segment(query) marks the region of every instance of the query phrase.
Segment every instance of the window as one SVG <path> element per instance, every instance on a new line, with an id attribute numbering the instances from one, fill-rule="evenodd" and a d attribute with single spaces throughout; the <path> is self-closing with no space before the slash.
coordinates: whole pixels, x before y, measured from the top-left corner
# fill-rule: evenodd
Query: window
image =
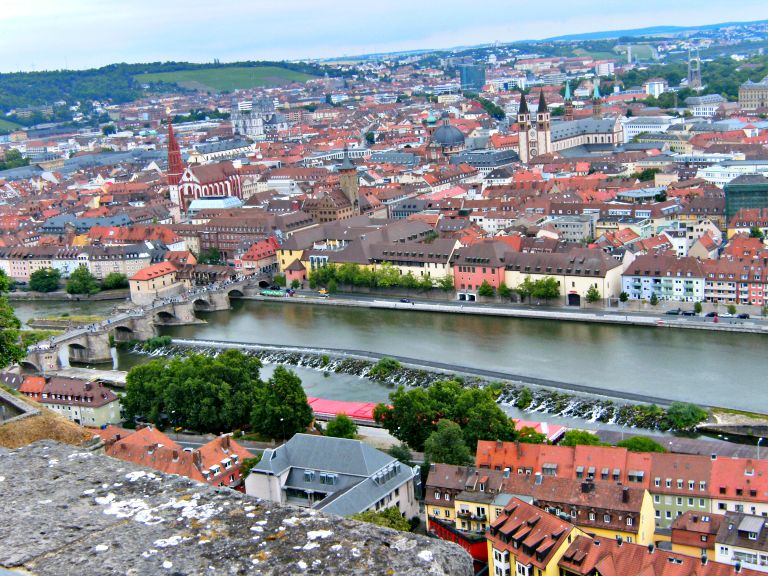
<path id="1" fill-rule="evenodd" d="M 667 510 L 665 512 L 665 517 L 666 519 L 670 519 L 672 518 L 671 511 Z"/>
<path id="2" fill-rule="evenodd" d="M 671 479 L 666 479 L 665 485 L 667 488 L 671 488 Z"/>
<path id="3" fill-rule="evenodd" d="M 450 495 L 447 491 L 444 495 L 444 499 L 447 501 L 451 500 L 450 499 Z"/>
<path id="4" fill-rule="evenodd" d="M 692 498 L 688 498 L 688 506 L 692 507 L 693 505 L 694 507 L 694 499 Z"/>
<path id="5" fill-rule="evenodd" d="M 451 517 L 451 513 L 450 510 L 445 510 L 445 516 L 446 518 L 450 518 Z"/>
<path id="6" fill-rule="evenodd" d="M 661 517 L 660 510 L 656 509 L 655 512 L 655 516 L 656 518 L 660 518 Z"/>
<path id="7" fill-rule="evenodd" d="M 727 505 L 724 503 L 718 503 L 718 510 L 727 510 Z"/>
<path id="8" fill-rule="evenodd" d="M 703 499 L 699 499 L 699 506 L 700 508 L 704 508 L 705 506 L 705 500 Z"/>
<path id="9" fill-rule="evenodd" d="M 605 523 L 610 523 L 611 519 L 611 516 L 608 514 L 604 514 L 604 519 L 603 519 Z"/>
<path id="10" fill-rule="evenodd" d="M 695 484 L 696 483 L 692 480 L 691 479 L 688 483 L 689 490 L 694 490 Z"/>
<path id="11" fill-rule="evenodd" d="M 439 491 L 435 491 L 434 495 L 435 499 L 439 500 L 441 497 L 441 493 Z"/>
<path id="12" fill-rule="evenodd" d="M 436 508 L 434 509 L 433 510 L 433 515 L 437 517 L 441 516 L 440 515 L 440 509 Z"/>
<path id="13" fill-rule="evenodd" d="M 627 517 L 626 522 L 627 526 L 633 526 L 633 518 L 631 517 Z"/>
<path id="14" fill-rule="evenodd" d="M 681 497 L 677 497 L 676 500 L 677 507 L 678 506 L 682 506 L 683 502 L 683 499 Z"/>
<path id="15" fill-rule="evenodd" d="M 654 502 L 655 504 L 659 504 L 660 502 L 660 495 L 656 494 L 655 494 L 653 498 L 654 498 Z"/>
<path id="16" fill-rule="evenodd" d="M 683 480 L 679 479 L 677 481 L 677 487 L 678 489 L 682 489 L 683 487 Z"/>
<path id="17" fill-rule="evenodd" d="M 658 478 L 655 478 L 654 483 L 656 487 L 660 487 L 660 478 L 656 477 Z"/>
<path id="18" fill-rule="evenodd" d="M 589 514 L 589 520 L 594 521 L 595 519 L 595 513 L 591 512 Z"/>

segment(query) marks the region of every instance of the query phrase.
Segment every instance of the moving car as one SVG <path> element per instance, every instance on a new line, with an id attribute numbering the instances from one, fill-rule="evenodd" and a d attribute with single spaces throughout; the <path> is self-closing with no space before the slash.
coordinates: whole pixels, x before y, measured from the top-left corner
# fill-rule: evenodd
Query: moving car
<path id="1" fill-rule="evenodd" d="M 685 310 L 680 313 L 684 316 L 696 316 L 696 312 L 695 312 L 692 310 Z"/>
<path id="2" fill-rule="evenodd" d="M 411 303 L 411 300 L 407 298 L 401 298 L 400 301 L 402 303 Z"/>
<path id="3" fill-rule="evenodd" d="M 718 313 L 716 312 L 710 312 L 706 314 L 705 317 L 713 318 L 718 317 Z"/>
<path id="4" fill-rule="evenodd" d="M 740 319 L 749 319 L 750 317 L 751 316 L 747 313 L 741 313 L 736 316 Z"/>
<path id="5" fill-rule="evenodd" d="M 682 312 L 682 310 L 678 308 L 679 309 L 672 309 L 665 312 L 666 315 L 680 315 Z"/>

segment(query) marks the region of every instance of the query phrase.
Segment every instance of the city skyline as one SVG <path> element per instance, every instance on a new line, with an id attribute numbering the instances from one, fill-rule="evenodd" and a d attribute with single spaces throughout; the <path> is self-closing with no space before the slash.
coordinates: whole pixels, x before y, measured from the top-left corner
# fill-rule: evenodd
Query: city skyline
<path id="1" fill-rule="evenodd" d="M 332 8 L 305 0 L 291 0 L 286 4 L 266 6 L 241 6 L 233 0 L 180 2 L 167 0 L 159 4 L 144 0 L 133 2 L 78 0 L 62 3 L 51 0 L 7 0 L 0 18 L 0 49 L 6 57 L 0 65 L 1 72 L 97 67 L 116 62 L 184 61 L 209 62 L 217 58 L 223 61 L 258 59 L 281 60 L 329 58 L 384 52 L 449 48 L 457 46 L 547 38 L 560 35 L 665 25 L 705 25 L 734 19 L 732 12 L 711 0 L 695 3 L 686 0 L 673 7 L 656 0 L 637 5 L 607 6 L 592 0 L 577 5 L 560 0 L 549 3 L 545 14 L 535 5 L 512 7 L 499 0 L 488 1 L 481 11 L 466 11 L 456 2 L 413 4 L 395 0 L 384 6 L 364 5 L 342 0 Z M 747 0 L 742 7 L 745 20 L 768 18 L 768 7 L 756 0 Z"/>

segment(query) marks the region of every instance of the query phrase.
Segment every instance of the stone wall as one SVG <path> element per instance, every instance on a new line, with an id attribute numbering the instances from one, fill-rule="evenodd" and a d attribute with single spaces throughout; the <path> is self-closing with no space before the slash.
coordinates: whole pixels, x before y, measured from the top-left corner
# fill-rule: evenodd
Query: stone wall
<path id="1" fill-rule="evenodd" d="M 382 576 L 387 575 L 472 575 L 471 560 L 464 550 L 451 543 L 400 532 L 300 508 L 274 505 L 225 488 L 216 488 L 181 477 L 166 475 L 104 456 L 51 442 L 40 442 L 16 451 L 0 450 L 0 501 L 7 517 L 0 524 L 0 568 L 22 568 L 38 576 L 73 574 L 80 576 L 130 574 L 208 575 L 213 574 L 256 574 L 271 575 L 318 574 Z"/>

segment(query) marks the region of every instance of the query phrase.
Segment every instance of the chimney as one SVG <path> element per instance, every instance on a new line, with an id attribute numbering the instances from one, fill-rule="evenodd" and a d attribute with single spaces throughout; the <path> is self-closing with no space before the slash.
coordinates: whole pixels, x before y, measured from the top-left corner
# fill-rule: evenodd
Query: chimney
<path id="1" fill-rule="evenodd" d="M 708 560 L 706 550 L 703 550 L 701 556 L 701 562 L 702 566 L 705 566 L 707 564 Z"/>
<path id="2" fill-rule="evenodd" d="M 589 493 L 591 490 L 591 484 L 588 482 L 582 482 L 581 485 L 581 492 L 584 493 Z"/>
<path id="3" fill-rule="evenodd" d="M 177 450 L 173 450 L 173 462 L 177 462 L 179 459 L 179 454 Z"/>
<path id="4" fill-rule="evenodd" d="M 623 539 L 622 536 L 618 535 L 616 536 L 617 546 L 620 547 L 621 547 L 623 543 Z"/>
<path id="5" fill-rule="evenodd" d="M 92 389 L 92 385 L 91 382 L 86 382 L 84 386 L 84 390 L 86 391 L 90 391 Z"/>
<path id="6" fill-rule="evenodd" d="M 628 503 L 629 501 L 629 488 L 625 486 L 622 490 L 622 502 L 624 503 Z"/>
<path id="7" fill-rule="evenodd" d="M 198 450 L 194 450 L 192 454 L 193 454 L 193 462 L 196 468 L 201 469 L 202 467 L 202 456 L 200 451 Z"/>
<path id="8" fill-rule="evenodd" d="M 228 451 L 230 447 L 230 438 L 228 434 L 222 437 L 222 448 L 226 451 Z"/>
<path id="9" fill-rule="evenodd" d="M 648 552 L 649 554 L 653 554 L 655 550 L 655 545 L 651 543 L 651 544 L 648 545 Z"/>

